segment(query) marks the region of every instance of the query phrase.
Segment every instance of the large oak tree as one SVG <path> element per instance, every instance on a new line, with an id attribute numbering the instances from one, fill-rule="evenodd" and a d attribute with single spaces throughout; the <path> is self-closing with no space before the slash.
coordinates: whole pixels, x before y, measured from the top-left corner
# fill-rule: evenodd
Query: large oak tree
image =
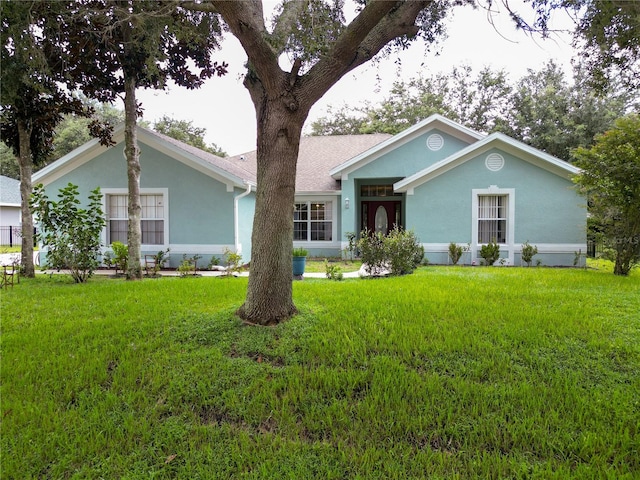
<path id="1" fill-rule="evenodd" d="M 231 33 L 238 38 L 248 57 L 247 71 L 244 81 L 255 107 L 257 124 L 257 178 L 256 207 L 253 226 L 251 268 L 247 296 L 238 313 L 245 321 L 265 325 L 277 323 L 295 314 L 296 308 L 292 300 L 292 263 L 293 209 L 297 160 L 302 129 L 312 106 L 344 75 L 370 60 L 384 50 L 407 47 L 412 40 L 419 38 L 430 44 L 443 33 L 443 21 L 452 5 L 473 2 L 463 0 L 455 2 L 417 1 L 391 1 L 357 2 L 357 14 L 348 24 L 345 20 L 343 2 L 315 0 L 284 2 L 276 12 L 270 30 L 265 24 L 262 1 L 238 1 L 184 2 L 185 7 L 216 12 L 221 16 Z"/>
<path id="2" fill-rule="evenodd" d="M 244 81 L 255 107 L 257 126 L 257 179 L 256 207 L 253 226 L 251 272 L 246 300 L 237 313 L 246 321 L 265 325 L 276 323 L 296 313 L 292 298 L 292 259 L 291 254 L 293 222 L 291 213 L 294 197 L 297 158 L 302 127 L 312 106 L 343 76 L 383 52 L 389 53 L 394 47 L 407 48 L 414 39 L 421 38 L 429 45 L 443 33 L 443 20 L 450 9 L 465 4 L 474 4 L 474 0 L 355 1 L 356 15 L 349 23 L 345 19 L 344 0 L 328 0 L 282 1 L 269 29 L 265 23 L 262 2 L 257 0 L 235 2 L 220 0 L 187 0 L 180 3 L 186 8 L 220 14 L 232 35 L 238 38 L 248 57 L 247 72 Z M 535 22 L 529 26 L 516 11 L 511 16 L 522 29 L 547 32 L 552 9 L 564 7 L 583 14 L 582 6 L 598 13 L 598 0 L 531 0 L 527 2 L 537 12 Z M 596 34 L 610 35 L 605 26 L 597 25 Z M 635 52 L 632 41 L 630 47 L 625 50 L 633 61 Z M 635 17 L 624 16 L 619 24 L 635 22 Z M 585 39 L 590 33 L 583 28 L 577 31 Z M 596 38 L 596 44 L 604 44 L 601 38 Z M 508 9 L 510 3 L 500 0 Z"/>

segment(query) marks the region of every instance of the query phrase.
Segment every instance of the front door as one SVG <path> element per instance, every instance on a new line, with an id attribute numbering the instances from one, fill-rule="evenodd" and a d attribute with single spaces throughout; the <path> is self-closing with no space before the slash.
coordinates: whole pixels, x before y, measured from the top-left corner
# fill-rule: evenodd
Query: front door
<path id="1" fill-rule="evenodd" d="M 396 226 L 402 227 L 401 216 L 401 201 L 363 201 L 361 214 L 362 224 L 362 230 L 368 229 L 368 230 L 381 233 L 385 235 Z"/>

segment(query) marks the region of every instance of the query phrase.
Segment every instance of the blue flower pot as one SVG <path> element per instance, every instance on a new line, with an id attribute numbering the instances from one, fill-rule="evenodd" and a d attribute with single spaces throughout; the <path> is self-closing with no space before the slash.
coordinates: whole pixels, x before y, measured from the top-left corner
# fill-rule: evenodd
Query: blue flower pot
<path id="1" fill-rule="evenodd" d="M 304 273 L 306 265 L 306 257 L 298 257 L 294 256 L 293 259 L 293 275 L 296 276 L 302 276 Z"/>

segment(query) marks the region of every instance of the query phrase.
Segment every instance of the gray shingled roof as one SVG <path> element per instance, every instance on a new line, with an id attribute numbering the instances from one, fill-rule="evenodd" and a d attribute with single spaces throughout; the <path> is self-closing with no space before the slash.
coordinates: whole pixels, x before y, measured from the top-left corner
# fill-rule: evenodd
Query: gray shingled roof
<path id="1" fill-rule="evenodd" d="M 0 176 L 0 204 L 21 204 L 20 183 L 19 181 L 9 177 L 4 176 Z"/>
<path id="2" fill-rule="evenodd" d="M 301 137 L 296 179 L 296 192 L 314 192 L 335 191 L 340 189 L 340 182 L 332 178 L 328 173 L 332 168 L 343 163 L 391 137 L 389 134 L 368 134 L 366 135 L 307 136 Z M 228 162 L 234 162 L 255 175 L 256 169 L 256 150 L 243 154 L 228 158 Z"/>
<path id="3" fill-rule="evenodd" d="M 187 144 L 173 138 L 152 130 L 147 129 L 147 132 L 160 138 L 199 158 L 244 180 L 256 183 L 256 172 L 255 168 L 251 169 L 247 169 L 244 164 L 206 152 L 196 147 Z"/>

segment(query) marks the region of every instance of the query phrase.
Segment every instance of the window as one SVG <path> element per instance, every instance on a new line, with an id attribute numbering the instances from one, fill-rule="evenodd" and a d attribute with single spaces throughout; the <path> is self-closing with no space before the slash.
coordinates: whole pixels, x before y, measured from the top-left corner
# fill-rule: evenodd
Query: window
<path id="1" fill-rule="evenodd" d="M 296 202 L 294 205 L 294 241 L 331 241 L 333 238 L 333 222 L 332 201 L 308 201 L 304 202 Z"/>
<path id="2" fill-rule="evenodd" d="M 482 195 L 478 197 L 478 244 L 485 244 L 494 241 L 502 244 L 506 243 L 507 229 L 507 195 Z"/>
<path id="3" fill-rule="evenodd" d="M 118 241 L 125 244 L 127 243 L 128 217 L 127 207 L 128 203 L 128 199 L 127 195 L 108 195 L 108 208 L 107 212 L 108 216 L 108 238 L 107 243 L 112 243 Z"/>
<path id="4" fill-rule="evenodd" d="M 393 192 L 393 185 L 390 184 L 386 185 L 362 185 L 360 191 L 361 197 L 380 197 L 397 196 L 401 196 L 402 194 Z"/>
<path id="5" fill-rule="evenodd" d="M 142 236 L 141 243 L 147 245 L 164 245 L 164 229 L 165 225 L 164 198 L 164 194 L 143 194 L 140 196 L 141 206 L 141 228 Z M 127 244 L 128 219 L 128 195 L 124 194 L 112 194 L 107 196 L 108 244 L 118 241 Z"/>

